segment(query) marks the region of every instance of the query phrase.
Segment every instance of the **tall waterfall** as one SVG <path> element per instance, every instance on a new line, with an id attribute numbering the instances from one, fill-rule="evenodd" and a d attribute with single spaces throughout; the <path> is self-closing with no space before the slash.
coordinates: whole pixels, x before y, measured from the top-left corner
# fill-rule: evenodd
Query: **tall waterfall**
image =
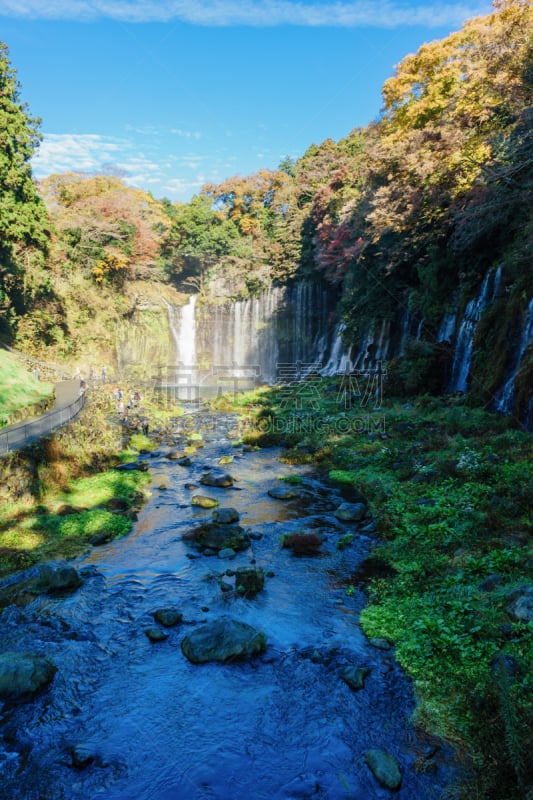
<path id="1" fill-rule="evenodd" d="M 193 294 L 189 299 L 187 305 L 178 308 L 167 303 L 166 304 L 169 316 L 169 324 L 175 350 L 175 360 L 178 365 L 196 366 L 196 319 L 195 312 L 197 296 Z"/>
<path id="2" fill-rule="evenodd" d="M 290 287 L 273 287 L 252 298 L 240 301 L 220 304 L 197 302 L 197 297 L 191 297 L 187 305 L 180 308 L 168 306 L 169 321 L 174 343 L 174 358 L 177 365 L 181 362 L 211 375 L 231 369 L 233 376 L 253 376 L 266 383 L 275 383 L 281 370 L 301 371 L 312 366 L 319 371 L 329 359 L 332 345 L 335 340 L 336 321 L 332 313 L 334 306 L 330 293 L 316 284 L 301 283 Z"/>

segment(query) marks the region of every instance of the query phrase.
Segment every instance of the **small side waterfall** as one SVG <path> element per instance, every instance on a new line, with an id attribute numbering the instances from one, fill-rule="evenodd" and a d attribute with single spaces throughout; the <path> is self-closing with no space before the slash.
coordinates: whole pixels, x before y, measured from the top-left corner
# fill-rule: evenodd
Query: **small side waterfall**
<path id="1" fill-rule="evenodd" d="M 321 370 L 321 374 L 325 376 L 333 376 L 342 373 L 350 372 L 353 368 L 350 356 L 350 347 L 346 348 L 342 338 L 342 334 L 345 327 L 343 323 L 339 323 L 335 329 L 333 343 L 329 357 L 325 367 Z"/>
<path id="2" fill-rule="evenodd" d="M 451 378 L 448 388 L 448 392 L 463 392 L 467 390 L 475 332 L 482 313 L 492 301 L 495 292 L 489 292 L 489 287 L 493 276 L 493 272 L 487 272 L 478 296 L 468 302 L 458 330 Z"/>
<path id="3" fill-rule="evenodd" d="M 526 313 L 524 316 L 520 339 L 515 351 L 510 375 L 501 389 L 497 394 L 495 399 L 494 406 L 495 410 L 507 414 L 514 412 L 515 396 L 515 383 L 522 359 L 528 346 L 533 342 L 533 297 L 529 303 Z"/>

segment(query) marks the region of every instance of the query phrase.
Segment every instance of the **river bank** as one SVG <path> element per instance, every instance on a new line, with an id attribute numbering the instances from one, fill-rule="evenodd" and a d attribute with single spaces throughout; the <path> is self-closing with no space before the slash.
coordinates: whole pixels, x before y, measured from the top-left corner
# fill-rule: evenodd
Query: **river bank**
<path id="1" fill-rule="evenodd" d="M 416 757 L 402 761 L 404 745 L 388 746 L 409 770 L 432 770 L 433 742 L 421 744 L 430 731 L 449 739 L 469 766 L 468 780 L 448 768 L 412 797 L 421 800 L 442 794 L 444 783 L 453 783 L 456 797 L 526 798 L 528 771 L 523 759 L 529 743 L 531 635 L 527 614 L 531 519 L 528 493 L 531 489 L 530 439 L 505 419 L 436 399 L 390 407 L 381 414 L 362 414 L 358 408 L 339 410 L 338 392 L 326 393 L 309 418 L 289 406 L 285 397 L 269 391 L 219 402 L 240 413 L 233 430 L 218 430 L 225 413 L 217 412 L 197 423 L 192 414 L 174 421 L 175 432 L 154 451 L 140 456 L 152 477 L 152 497 L 129 536 L 90 551 L 85 567 L 101 569 L 103 554 L 113 553 L 109 575 L 88 575 L 100 588 L 116 583 L 121 619 L 149 621 L 143 599 L 177 591 L 185 606 L 179 610 L 188 624 L 208 622 L 211 616 L 204 608 L 226 611 L 232 601 L 256 612 L 264 592 L 252 600 L 238 594 L 234 576 L 223 576 L 216 553 L 207 557 L 182 541 L 183 535 L 213 512 L 193 504 L 187 476 L 204 474 L 202 467 L 218 466 L 218 452 L 230 471 L 250 465 L 231 490 L 231 506 L 238 506 L 242 524 L 261 536 L 234 557 L 244 566 L 259 553 L 266 577 L 264 593 L 275 597 L 274 587 L 284 587 L 276 602 L 276 626 L 293 591 L 296 607 L 282 627 L 290 642 L 266 627 L 267 652 L 240 669 L 248 670 L 268 659 L 271 645 L 316 665 L 336 676 L 352 663 L 362 680 L 389 673 L 396 658 L 413 681 L 417 699 L 399 692 L 403 731 L 416 742 Z M 333 646 L 322 630 L 314 644 L 309 637 L 314 621 L 302 622 L 317 602 L 317 591 L 331 617 L 350 620 L 348 650 L 333 637 Z M 324 503 L 338 502 L 341 494 L 347 502 L 367 501 L 373 517 L 366 533 L 357 522 L 317 521 L 312 504 L 324 518 Z M 283 546 L 293 534 L 315 534 L 322 523 L 318 553 L 300 558 Z M 372 656 L 353 661 L 366 637 L 387 640 L 389 662 L 379 665 Z M 181 659 L 181 629 L 163 642 Z M 198 585 L 182 580 L 199 562 L 206 565 Z M 269 480 L 285 491 L 285 500 L 264 493 Z M 327 586 L 313 583 L 324 567 L 332 570 Z M 346 760 L 341 785 L 353 774 L 354 762 Z M 285 570 L 288 563 L 298 568 L 308 560 L 305 576 Z M 152 796 L 145 785 L 146 797 L 166 797 L 165 781 Z M 308 786 L 308 793 L 323 780 L 321 768 Z M 253 474 L 254 488 L 244 493 L 249 471 Z M 283 562 L 282 579 L 276 578 L 278 557 Z M 100 606 L 90 614 L 89 624 L 103 612 Z M 267 539 L 276 548 L 268 555 L 263 549 Z M 368 775 L 362 743 L 358 755 Z M 144 631 L 135 630 L 135 640 L 148 638 Z M 352 792 L 357 790 L 360 773 L 358 766 Z M 126 629 L 117 634 L 126 647 Z"/>

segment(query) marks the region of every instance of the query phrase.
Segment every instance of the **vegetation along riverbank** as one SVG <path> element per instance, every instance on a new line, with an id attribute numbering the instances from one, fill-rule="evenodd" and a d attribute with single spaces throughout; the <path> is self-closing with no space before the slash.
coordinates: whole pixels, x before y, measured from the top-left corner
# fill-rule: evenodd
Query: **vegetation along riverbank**
<path id="1" fill-rule="evenodd" d="M 342 383 L 331 381 L 320 399 L 311 392 L 312 408 L 288 402 L 287 391 L 265 391 L 233 400 L 239 406 L 248 403 L 253 422 L 244 440 L 257 445 L 284 444 L 286 462 L 312 464 L 328 479 L 370 502 L 377 525 L 377 543 L 371 557 L 346 586 L 347 594 L 364 585 L 369 601 L 360 618 L 366 635 L 384 638 L 394 644 L 396 658 L 414 682 L 418 703 L 415 717 L 420 725 L 454 742 L 471 769 L 472 782 L 463 796 L 504 799 L 529 797 L 527 787 L 531 785 L 530 747 L 532 743 L 533 675 L 532 608 L 533 603 L 531 531 L 533 523 L 533 472 L 530 435 L 510 420 L 467 406 L 462 398 L 444 399 L 425 396 L 403 400 L 372 413 L 358 406 L 338 409 Z M 342 546 L 350 546 L 349 536 Z"/>

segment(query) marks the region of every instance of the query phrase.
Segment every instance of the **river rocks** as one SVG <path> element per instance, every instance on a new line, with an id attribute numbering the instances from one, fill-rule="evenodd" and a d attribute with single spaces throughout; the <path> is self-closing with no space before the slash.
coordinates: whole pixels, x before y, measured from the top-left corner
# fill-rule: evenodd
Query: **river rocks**
<path id="1" fill-rule="evenodd" d="M 354 690 L 358 690 L 364 688 L 364 682 L 366 677 L 370 672 L 370 668 L 366 667 L 348 666 L 343 671 L 341 674 L 342 678 L 349 687 Z"/>
<path id="2" fill-rule="evenodd" d="M 215 507 L 219 505 L 219 501 L 217 499 L 208 497 L 203 495 L 193 495 L 191 500 L 191 504 L 205 509 L 209 509 Z"/>
<path id="3" fill-rule="evenodd" d="M 170 460 L 177 461 L 186 457 L 183 451 L 172 449 L 167 452 L 166 457 L 166 458 Z"/>
<path id="4" fill-rule="evenodd" d="M 368 640 L 370 645 L 378 649 L 386 651 L 390 650 L 392 646 L 388 640 L 384 638 L 378 637 L 373 637 Z"/>
<path id="5" fill-rule="evenodd" d="M 293 499 L 300 497 L 301 493 L 299 490 L 291 487 L 281 486 L 277 486 L 268 490 L 268 495 L 275 499 L 287 501 Z"/>
<path id="6" fill-rule="evenodd" d="M 72 591 L 78 588 L 82 583 L 82 579 L 74 567 L 64 562 L 51 562 L 41 565 L 40 570 L 39 586 L 42 591 L 49 592 Z"/>
<path id="7" fill-rule="evenodd" d="M 343 521 L 360 521 L 365 517 L 367 510 L 365 503 L 350 503 L 344 502 L 334 512 L 334 516 Z"/>
<path id="8" fill-rule="evenodd" d="M 235 587 L 238 594 L 247 598 L 253 598 L 260 591 L 264 588 L 264 574 L 262 569 L 256 569 L 244 567 L 237 569 L 235 577 Z"/>
<path id="9" fill-rule="evenodd" d="M 226 662 L 233 659 L 249 657 L 262 653 L 266 648 L 266 638 L 264 633 L 245 623 L 226 617 L 205 624 L 195 630 L 182 640 L 181 647 L 184 656 L 193 663 L 202 663 L 212 661 Z"/>
<path id="10" fill-rule="evenodd" d="M 113 537 L 113 532 L 108 530 L 104 530 L 95 535 L 90 538 L 90 543 L 94 546 L 100 546 L 105 544 L 109 542 Z"/>
<path id="11" fill-rule="evenodd" d="M 153 643 L 161 642 L 168 638 L 168 634 L 160 629 L 155 627 L 150 627 L 145 630 L 145 634 L 149 640 Z"/>
<path id="12" fill-rule="evenodd" d="M 76 744 L 71 751 L 71 758 L 72 766 L 77 769 L 84 769 L 94 762 L 96 756 L 92 748 L 84 744 Z"/>
<path id="13" fill-rule="evenodd" d="M 204 485 L 222 488 L 227 488 L 233 486 L 234 480 L 229 473 L 217 470 L 210 470 L 200 478 L 200 483 Z"/>
<path id="14" fill-rule="evenodd" d="M 397 760 L 391 755 L 380 749 L 371 749 L 364 755 L 365 761 L 380 784 L 385 787 L 392 790 L 396 790 L 400 788 L 402 779 L 401 774 Z"/>
<path id="15" fill-rule="evenodd" d="M 238 511 L 234 508 L 230 507 L 220 508 L 213 511 L 212 516 L 213 522 L 221 524 L 229 524 L 234 523 L 239 521 L 239 515 Z"/>
<path id="16" fill-rule="evenodd" d="M 5 652 L 0 655 L 0 697 L 4 699 L 18 700 L 36 692 L 49 683 L 53 678 L 57 669 L 50 659 L 38 654 L 17 652 Z"/>
<path id="17" fill-rule="evenodd" d="M 315 555 L 318 551 L 322 543 L 322 539 L 317 534 L 311 533 L 292 533 L 284 536 L 282 541 L 283 547 L 291 549 L 294 554 L 299 556 L 310 555 Z"/>
<path id="18" fill-rule="evenodd" d="M 146 461 L 140 461 L 136 462 L 130 462 L 123 464 L 115 465 L 114 469 L 118 471 L 135 471 L 135 470 L 144 472 L 148 471 L 148 465 Z"/>
<path id="19" fill-rule="evenodd" d="M 165 627 L 172 627 L 178 624 L 182 621 L 182 613 L 175 608 L 171 607 L 169 608 L 163 608 L 153 612 L 154 620 Z"/>
<path id="20" fill-rule="evenodd" d="M 221 559 L 228 559 L 226 560 L 233 559 L 236 555 L 236 551 L 231 548 L 224 548 L 218 552 L 218 557 Z"/>
<path id="21" fill-rule="evenodd" d="M 216 554 L 225 549 L 230 548 L 237 552 L 247 549 L 250 543 L 249 537 L 241 526 L 233 524 L 229 524 L 219 525 L 215 523 L 208 523 L 193 530 L 183 536 L 184 541 L 192 543 L 204 551 L 211 551 Z"/>
<path id="22" fill-rule="evenodd" d="M 533 621 L 533 586 L 527 586 L 516 589 L 507 599 L 511 599 L 511 603 L 507 607 L 507 613 L 515 620 L 521 622 L 529 622 Z"/>

